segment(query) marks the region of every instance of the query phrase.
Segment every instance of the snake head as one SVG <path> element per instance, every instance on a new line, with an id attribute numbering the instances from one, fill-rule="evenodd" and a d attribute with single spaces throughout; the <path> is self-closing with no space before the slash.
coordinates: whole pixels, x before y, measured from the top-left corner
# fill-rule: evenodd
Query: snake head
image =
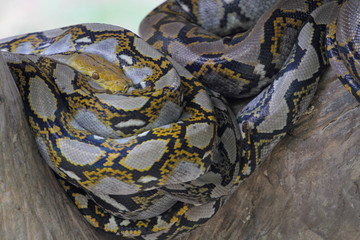
<path id="1" fill-rule="evenodd" d="M 112 93 L 123 92 L 127 92 L 128 88 L 133 85 L 132 81 L 126 77 L 122 69 L 117 65 L 103 58 L 102 56 L 90 53 L 76 53 L 68 60 L 68 64 L 76 70 L 85 75 L 90 77 L 103 88 L 112 92 Z"/>

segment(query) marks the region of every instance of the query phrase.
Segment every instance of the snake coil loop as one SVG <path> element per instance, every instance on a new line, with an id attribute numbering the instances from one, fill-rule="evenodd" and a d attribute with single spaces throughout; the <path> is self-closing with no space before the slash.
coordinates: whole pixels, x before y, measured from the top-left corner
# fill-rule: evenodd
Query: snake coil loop
<path id="1" fill-rule="evenodd" d="M 327 56 L 346 87 L 360 101 L 358 67 L 359 37 L 358 29 L 360 18 L 353 23 L 348 19 L 347 14 L 358 13 L 360 3 L 353 0 L 324 3 L 319 0 L 294 1 L 290 0 L 269 0 L 261 7 L 257 7 L 244 0 L 225 1 L 217 0 L 168 0 L 150 13 L 141 24 L 140 33 L 144 40 L 128 30 L 111 25 L 97 24 L 83 24 L 7 38 L 0 41 L 0 48 L 22 96 L 25 112 L 42 156 L 55 173 L 65 190 L 84 216 L 93 226 L 123 237 L 148 240 L 159 239 L 173 239 L 194 229 L 212 217 L 242 181 L 248 177 L 267 157 L 274 147 L 304 113 L 315 93 L 320 76 L 327 66 Z M 233 99 L 254 98 L 234 116 L 229 103 L 223 96 Z"/>

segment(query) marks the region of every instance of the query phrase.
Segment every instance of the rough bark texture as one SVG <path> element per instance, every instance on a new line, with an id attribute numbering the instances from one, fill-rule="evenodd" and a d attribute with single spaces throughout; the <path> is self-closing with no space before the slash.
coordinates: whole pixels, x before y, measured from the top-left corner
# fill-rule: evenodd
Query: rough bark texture
<path id="1" fill-rule="evenodd" d="M 243 183 L 217 215 L 205 225 L 183 239 L 207 239 L 315 239 L 360 239 L 360 157 L 358 153 L 360 142 L 360 107 L 329 70 L 320 85 L 318 92 L 307 115 L 303 117 L 296 127 L 276 148 L 269 158 L 247 181 Z M 3 240 L 22 239 L 35 239 L 39 240 L 56 239 L 70 240 L 89 239 L 117 239 L 111 236 L 96 230 L 87 223 L 68 199 L 51 172 L 39 155 L 22 111 L 22 104 L 15 85 L 0 57 L 0 235 Z"/>

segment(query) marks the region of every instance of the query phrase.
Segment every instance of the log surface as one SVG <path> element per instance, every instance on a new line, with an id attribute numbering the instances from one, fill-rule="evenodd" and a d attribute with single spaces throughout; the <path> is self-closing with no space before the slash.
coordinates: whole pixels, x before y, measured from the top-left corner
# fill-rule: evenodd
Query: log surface
<path id="1" fill-rule="evenodd" d="M 332 71 L 328 71 L 321 82 L 318 91 L 308 112 L 288 135 L 280 142 L 271 155 L 259 169 L 241 185 L 222 209 L 206 224 L 181 240 L 267 239 L 360 239 L 360 157 L 358 153 L 360 142 L 360 106 L 349 94 L 337 79 Z M 24 239 L 46 240 L 51 239 L 75 240 L 120 239 L 95 229 L 89 225 L 66 195 L 45 163 L 40 157 L 23 113 L 21 99 L 13 80 L 0 54 L 0 216 L 0 235 L 3 240 Z"/>

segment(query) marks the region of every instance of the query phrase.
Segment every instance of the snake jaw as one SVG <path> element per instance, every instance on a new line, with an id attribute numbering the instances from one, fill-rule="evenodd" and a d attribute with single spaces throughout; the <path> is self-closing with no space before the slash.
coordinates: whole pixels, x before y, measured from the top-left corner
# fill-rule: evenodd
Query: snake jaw
<path id="1" fill-rule="evenodd" d="M 123 93 L 127 92 L 129 88 L 133 85 L 132 81 L 126 77 L 122 69 L 117 65 L 107 60 L 101 56 L 96 54 L 88 53 L 79 53 L 73 55 L 68 61 L 69 65 L 79 72 L 90 77 L 103 88 L 113 93 Z"/>

